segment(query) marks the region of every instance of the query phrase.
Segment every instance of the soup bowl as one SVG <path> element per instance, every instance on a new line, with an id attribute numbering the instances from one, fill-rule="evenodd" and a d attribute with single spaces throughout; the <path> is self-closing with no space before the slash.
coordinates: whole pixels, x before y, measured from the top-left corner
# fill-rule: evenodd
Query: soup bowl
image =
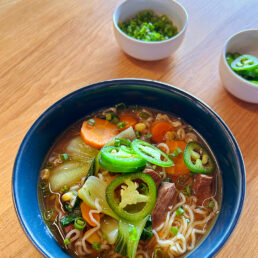
<path id="1" fill-rule="evenodd" d="M 216 220 L 208 234 L 187 257 L 211 257 L 219 251 L 228 239 L 237 224 L 243 205 L 245 194 L 245 170 L 242 156 L 237 143 L 229 129 L 217 114 L 203 102 L 190 94 L 175 87 L 160 82 L 138 79 L 119 79 L 94 84 L 80 89 L 66 96 L 57 102 L 44 112 L 32 126 L 26 135 L 19 149 L 14 166 L 12 186 L 14 205 L 21 225 L 25 233 L 40 253 L 47 257 L 70 257 L 58 244 L 42 219 L 37 193 L 37 183 L 39 179 L 39 172 L 44 158 L 59 135 L 71 125 L 96 110 L 112 106 L 117 103 L 136 104 L 157 109 L 165 112 L 172 113 L 176 116 L 181 117 L 184 121 L 192 126 L 203 136 L 215 155 L 221 172 L 222 180 L 222 198 L 220 210 Z"/>

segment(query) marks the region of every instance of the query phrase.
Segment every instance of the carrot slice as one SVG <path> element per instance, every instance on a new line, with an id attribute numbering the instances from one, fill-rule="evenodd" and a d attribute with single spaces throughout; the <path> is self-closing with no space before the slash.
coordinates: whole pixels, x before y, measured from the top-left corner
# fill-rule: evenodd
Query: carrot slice
<path id="1" fill-rule="evenodd" d="M 108 141 L 119 133 L 117 126 L 106 120 L 101 119 L 94 117 L 95 118 L 91 118 L 94 120 L 95 124 L 91 123 L 88 123 L 88 121 L 84 121 L 81 128 L 81 135 L 84 141 L 91 146 L 99 149 L 103 147 Z"/>
<path id="2" fill-rule="evenodd" d="M 186 142 L 182 141 L 171 141 L 167 140 L 166 143 L 167 144 L 169 148 L 171 153 L 177 148 L 179 148 L 183 151 L 177 157 L 173 158 L 174 163 L 175 165 L 171 167 L 166 168 L 166 173 L 173 175 L 182 175 L 189 174 L 190 172 L 190 171 L 186 166 L 184 162 L 183 155 L 183 153 L 187 144 Z"/>
<path id="3" fill-rule="evenodd" d="M 80 206 L 82 214 L 83 219 L 90 225 L 94 227 L 97 226 L 95 222 L 91 220 L 89 213 L 93 209 L 86 204 L 87 203 L 82 202 Z M 95 220 L 99 222 L 100 220 L 100 214 L 96 213 L 93 213 L 92 215 Z"/>
<path id="4" fill-rule="evenodd" d="M 167 121 L 158 121 L 152 125 L 150 129 L 150 133 L 152 134 L 152 140 L 157 143 L 163 142 L 165 134 L 169 131 L 173 131 L 174 129 L 172 125 Z"/>
<path id="5" fill-rule="evenodd" d="M 107 185 L 111 183 L 114 179 L 118 177 L 120 175 L 116 175 L 112 177 L 107 181 Z"/>
<path id="6" fill-rule="evenodd" d="M 137 120 L 135 116 L 133 114 L 129 113 L 122 113 L 120 116 L 120 122 L 125 122 L 125 127 L 121 130 L 124 130 L 130 127 L 131 126 L 133 127 L 137 122 Z"/>
<path id="7" fill-rule="evenodd" d="M 85 240 L 91 244 L 95 243 L 99 243 L 101 240 L 98 234 L 97 235 L 97 231 L 96 231 L 90 235 L 90 236 Z M 87 231 L 86 231 L 84 235 L 96 229 L 92 228 L 90 229 Z"/>

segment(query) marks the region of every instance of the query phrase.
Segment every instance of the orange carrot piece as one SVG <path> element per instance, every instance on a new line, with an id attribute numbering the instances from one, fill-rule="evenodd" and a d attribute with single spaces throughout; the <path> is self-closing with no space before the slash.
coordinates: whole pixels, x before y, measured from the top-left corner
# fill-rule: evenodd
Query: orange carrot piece
<path id="1" fill-rule="evenodd" d="M 97 235 L 97 231 L 96 231 L 90 235 L 90 236 L 85 240 L 91 244 L 95 243 L 99 243 L 101 240 L 98 234 Z M 89 229 L 88 231 L 86 231 L 84 235 L 92 231 L 92 230 L 96 230 L 93 228 Z"/>
<path id="2" fill-rule="evenodd" d="M 130 126 L 134 127 L 134 126 L 137 122 L 137 120 L 135 116 L 133 114 L 129 113 L 122 113 L 119 118 L 120 118 L 120 122 L 125 122 L 125 127 L 121 130 L 124 130 L 130 127 Z"/>
<path id="3" fill-rule="evenodd" d="M 111 183 L 114 179 L 118 177 L 120 175 L 116 175 L 112 177 L 107 181 L 107 185 Z"/>
<path id="4" fill-rule="evenodd" d="M 174 129 L 172 125 L 167 121 L 158 121 L 152 125 L 150 129 L 150 133 L 152 134 L 152 140 L 157 143 L 163 142 L 165 134 L 169 131 L 173 131 Z"/>
<path id="5" fill-rule="evenodd" d="M 117 126 L 106 120 L 101 119 L 94 117 L 95 118 L 91 118 L 95 121 L 95 125 L 91 125 L 87 122 L 89 121 L 84 121 L 81 128 L 81 135 L 84 141 L 91 146 L 99 149 L 103 147 L 108 141 L 119 133 Z"/>
<path id="6" fill-rule="evenodd" d="M 173 158 L 173 160 L 175 164 L 175 166 L 170 167 L 166 168 L 166 173 L 170 174 L 171 175 L 182 175 L 189 174 L 190 172 L 190 171 L 186 166 L 183 159 L 183 153 L 187 144 L 186 142 L 182 141 L 171 141 L 167 140 L 166 143 L 168 146 L 170 150 L 170 153 L 174 153 L 172 152 L 177 148 L 179 148 L 183 151 L 177 157 Z"/>
<path id="7" fill-rule="evenodd" d="M 86 204 L 87 203 L 82 202 L 80 206 L 82 214 L 83 219 L 90 225 L 94 227 L 97 226 L 95 222 L 91 220 L 89 213 L 89 212 L 93 209 Z M 95 220 L 99 222 L 100 220 L 100 214 L 96 213 L 93 213 L 93 217 Z"/>

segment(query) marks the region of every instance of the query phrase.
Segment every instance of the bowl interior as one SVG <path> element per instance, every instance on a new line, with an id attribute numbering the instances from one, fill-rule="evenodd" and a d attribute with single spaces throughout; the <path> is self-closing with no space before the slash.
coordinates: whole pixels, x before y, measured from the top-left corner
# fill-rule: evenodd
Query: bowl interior
<path id="1" fill-rule="evenodd" d="M 231 37 L 226 44 L 224 54 L 226 54 L 228 52 L 238 52 L 241 54 L 250 54 L 255 56 L 258 57 L 258 30 L 247 30 L 238 33 Z"/>
<path id="2" fill-rule="evenodd" d="M 151 107 L 172 113 L 182 118 L 196 129 L 206 140 L 216 157 L 221 171 L 223 183 L 223 194 L 220 213 L 211 231 L 198 247 L 191 253 L 191 257 L 209 257 L 215 254 L 223 245 L 233 230 L 238 220 L 243 204 L 245 192 L 245 173 L 243 161 L 239 148 L 232 134 L 220 118 L 207 106 L 202 102 L 189 94 L 174 87 L 153 81 L 124 79 L 104 82 L 91 85 L 74 92 L 60 100 L 47 110 L 33 125 L 25 137 L 19 150 L 14 167 L 13 178 L 13 198 L 19 220 L 26 234 L 41 253 L 49 257 L 68 257 L 58 245 L 42 219 L 37 198 L 37 184 L 41 163 L 58 136 L 72 124 L 97 109 L 108 107 L 121 102 L 129 104 L 136 104 Z"/>
<path id="3" fill-rule="evenodd" d="M 128 0 L 120 5 L 116 10 L 114 14 L 114 21 L 116 25 L 121 21 L 125 21 L 133 17 L 140 11 L 146 10 L 149 9 L 153 10 L 155 13 L 159 15 L 166 14 L 168 17 L 178 29 L 179 33 L 184 27 L 186 23 L 187 19 L 187 15 L 185 10 L 181 5 L 174 1 L 166 0 Z"/>

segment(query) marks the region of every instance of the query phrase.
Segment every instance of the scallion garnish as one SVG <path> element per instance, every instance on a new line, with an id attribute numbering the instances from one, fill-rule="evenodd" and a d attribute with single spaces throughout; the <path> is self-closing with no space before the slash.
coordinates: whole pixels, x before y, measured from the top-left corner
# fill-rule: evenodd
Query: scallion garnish
<path id="1" fill-rule="evenodd" d="M 124 103 L 120 103 L 116 105 L 115 104 L 115 108 L 118 110 L 123 110 L 127 108 L 126 104 Z"/>
<path id="2" fill-rule="evenodd" d="M 207 207 L 213 209 L 215 205 L 216 204 L 212 201 L 210 201 L 207 203 Z"/>
<path id="3" fill-rule="evenodd" d="M 111 119 L 112 121 L 113 115 L 112 113 L 111 113 L 107 113 L 106 116 L 106 120 L 110 121 Z"/>
<path id="4" fill-rule="evenodd" d="M 176 212 L 176 213 L 178 216 L 182 216 L 183 212 L 184 214 L 184 209 L 181 207 L 179 207 Z"/>
<path id="5" fill-rule="evenodd" d="M 181 153 L 182 153 L 182 150 L 178 147 L 173 151 L 173 153 L 167 155 L 171 158 L 176 157 Z"/>
<path id="6" fill-rule="evenodd" d="M 152 138 L 152 134 L 147 134 L 146 136 L 145 134 L 145 139 L 151 139 Z"/>
<path id="7" fill-rule="evenodd" d="M 179 230 L 177 227 L 172 226 L 170 229 L 170 233 L 174 235 L 175 236 L 178 234 Z"/>
<path id="8" fill-rule="evenodd" d="M 114 115 L 111 121 L 110 122 L 114 124 L 117 124 L 119 122 L 119 118 L 118 117 Z"/>
<path id="9" fill-rule="evenodd" d="M 142 113 L 141 111 L 139 115 L 142 119 L 146 119 L 150 117 L 150 116 L 147 112 L 142 111 Z"/>
<path id="10" fill-rule="evenodd" d="M 114 142 L 114 146 L 117 147 L 118 147 L 122 144 L 121 143 L 120 139 L 116 138 Z"/>
<path id="11" fill-rule="evenodd" d="M 125 122 L 119 122 L 117 125 L 118 128 L 121 129 L 125 128 L 126 125 Z"/>
<path id="12" fill-rule="evenodd" d="M 63 153 L 59 155 L 61 160 L 64 162 L 69 161 L 69 157 L 67 153 Z"/>
<path id="13" fill-rule="evenodd" d="M 92 247 L 93 249 L 98 251 L 99 249 L 100 251 L 100 243 L 98 242 L 93 242 Z"/>
<path id="14" fill-rule="evenodd" d="M 79 230 L 83 230 L 86 225 L 86 222 L 80 217 L 79 217 L 75 219 L 74 223 L 74 227 Z"/>
<path id="15" fill-rule="evenodd" d="M 69 238 L 65 238 L 64 241 L 65 246 L 66 245 L 70 244 L 70 242 Z"/>
<path id="16" fill-rule="evenodd" d="M 136 131 L 135 134 L 136 134 L 136 138 L 138 138 L 139 139 L 141 135 L 139 131 Z"/>
<path id="17" fill-rule="evenodd" d="M 54 213 L 53 209 L 48 209 L 44 211 L 43 216 L 44 220 L 46 221 L 50 221 L 53 217 Z"/>
<path id="18" fill-rule="evenodd" d="M 87 121 L 90 126 L 94 126 L 96 123 L 94 119 L 90 119 Z"/>
<path id="19" fill-rule="evenodd" d="M 107 239 L 107 235 L 106 234 L 102 234 L 102 237 L 105 241 Z"/>
<path id="20" fill-rule="evenodd" d="M 156 248 L 154 252 L 154 258 L 160 258 L 158 257 L 164 258 L 165 256 L 164 257 L 164 253 L 160 248 Z"/>
<path id="21" fill-rule="evenodd" d="M 190 196 L 192 192 L 191 189 L 192 188 L 188 185 L 187 185 L 184 192 L 182 192 L 186 195 Z"/>
<path id="22" fill-rule="evenodd" d="M 63 193 L 67 191 L 68 191 L 68 187 L 65 185 L 62 189 L 61 187 L 61 192 L 63 192 Z"/>

